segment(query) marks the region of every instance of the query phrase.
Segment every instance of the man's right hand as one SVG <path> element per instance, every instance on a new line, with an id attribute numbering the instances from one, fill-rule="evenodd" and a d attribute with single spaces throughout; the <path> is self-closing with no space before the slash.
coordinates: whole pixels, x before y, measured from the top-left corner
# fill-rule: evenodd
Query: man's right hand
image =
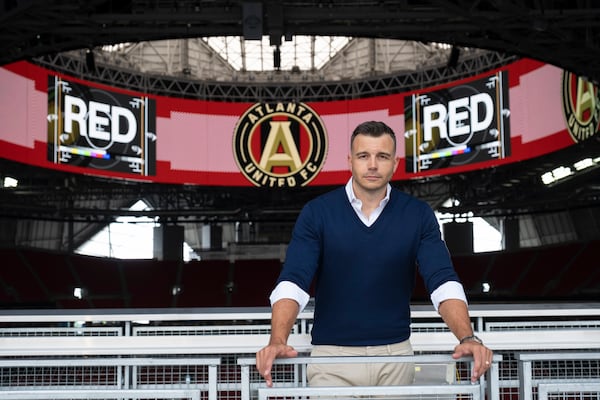
<path id="1" fill-rule="evenodd" d="M 256 367 L 261 376 L 264 378 L 268 387 L 272 387 L 273 384 L 271 375 L 271 371 L 273 363 L 276 358 L 284 358 L 295 357 L 299 354 L 294 348 L 286 344 L 269 344 L 256 353 Z"/>

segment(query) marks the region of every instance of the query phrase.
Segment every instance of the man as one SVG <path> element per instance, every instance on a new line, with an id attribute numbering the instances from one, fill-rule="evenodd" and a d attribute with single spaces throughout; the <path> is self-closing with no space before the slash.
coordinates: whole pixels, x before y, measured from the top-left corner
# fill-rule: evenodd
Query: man
<path id="1" fill-rule="evenodd" d="M 370 121 L 361 124 L 352 132 L 348 161 L 352 176 L 346 186 L 320 196 L 306 204 L 296 222 L 282 271 L 270 298 L 272 306 L 271 334 L 269 344 L 256 353 L 256 368 L 272 387 L 271 368 L 275 357 L 296 357 L 297 351 L 287 344 L 289 333 L 299 313 L 309 300 L 308 292 L 315 278 L 315 308 L 312 334 L 313 356 L 368 355 L 413 355 L 410 343 L 410 302 L 417 268 L 424 281 L 435 307 L 459 342 L 452 357 L 473 356 L 474 364 L 471 380 L 475 381 L 489 368 L 493 353 L 473 334 L 464 290 L 455 272 L 433 211 L 426 203 L 391 187 L 389 183 L 398 165 L 395 133 L 383 122 Z M 383 385 L 411 384 L 414 376 L 414 366 L 404 363 L 374 363 L 369 365 L 347 364 L 335 366 L 318 364 L 309 365 L 308 377 L 310 386 Z"/>

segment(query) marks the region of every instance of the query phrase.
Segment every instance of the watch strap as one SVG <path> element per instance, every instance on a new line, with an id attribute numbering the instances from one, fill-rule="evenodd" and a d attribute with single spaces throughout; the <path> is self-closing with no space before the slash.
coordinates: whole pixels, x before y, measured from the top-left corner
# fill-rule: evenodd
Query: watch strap
<path id="1" fill-rule="evenodd" d="M 468 341 L 472 341 L 476 342 L 480 344 L 483 344 L 483 342 L 480 338 L 475 335 L 470 335 L 460 339 L 459 343 L 462 344 Z"/>

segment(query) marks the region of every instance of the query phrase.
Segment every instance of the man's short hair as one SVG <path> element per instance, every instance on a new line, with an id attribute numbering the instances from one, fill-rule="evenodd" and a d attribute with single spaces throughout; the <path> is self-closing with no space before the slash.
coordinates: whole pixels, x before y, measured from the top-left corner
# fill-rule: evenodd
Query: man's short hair
<path id="1" fill-rule="evenodd" d="M 383 122 L 379 121 L 367 121 L 358 125 L 354 130 L 351 136 L 350 148 L 352 148 L 353 141 L 357 135 L 362 134 L 369 136 L 378 137 L 385 135 L 389 135 L 392 139 L 394 144 L 394 150 L 396 147 L 396 137 L 394 132 L 388 125 Z"/>

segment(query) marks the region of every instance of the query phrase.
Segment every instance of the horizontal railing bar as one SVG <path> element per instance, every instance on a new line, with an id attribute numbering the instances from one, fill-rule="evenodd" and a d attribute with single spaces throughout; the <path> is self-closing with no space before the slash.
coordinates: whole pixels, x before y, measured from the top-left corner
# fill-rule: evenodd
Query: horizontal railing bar
<path id="1" fill-rule="evenodd" d="M 600 360 L 600 352 L 566 352 L 562 351 L 560 352 L 550 352 L 528 353 L 518 353 L 517 358 L 521 361 L 549 361 L 572 360 Z"/>
<path id="2" fill-rule="evenodd" d="M 531 378 L 532 386 L 546 385 L 549 384 L 573 383 L 577 384 L 578 383 L 596 383 L 600 384 L 598 378 L 577 378 L 567 377 L 561 378 L 562 377 L 550 378 L 539 379 Z"/>
<path id="3" fill-rule="evenodd" d="M 581 393 L 600 392 L 600 382 L 572 382 L 570 383 L 562 383 L 540 384 L 538 387 L 538 400 L 547 400 L 550 393 Z"/>
<path id="4" fill-rule="evenodd" d="M 481 387 L 477 384 L 467 384 L 463 385 L 416 385 L 394 386 L 364 386 L 306 387 L 284 388 L 258 388 L 258 400 L 265 400 L 270 397 L 295 396 L 362 396 L 366 395 L 373 396 L 384 396 L 410 394 L 472 394 L 474 398 L 479 398 Z"/>
<path id="5" fill-rule="evenodd" d="M 291 364 L 295 365 L 302 364 L 319 364 L 342 363 L 346 364 L 359 363 L 391 363 L 395 362 L 406 363 L 440 363 L 463 362 L 470 362 L 474 360 L 470 357 L 462 357 L 458 359 L 454 359 L 451 355 L 408 355 L 406 356 L 329 356 L 307 357 L 280 358 L 275 360 L 273 364 Z M 238 365 L 255 365 L 256 361 L 255 358 L 237 358 Z M 492 357 L 494 362 L 498 362 L 502 360 L 502 355 L 496 354 Z"/>
<path id="6" fill-rule="evenodd" d="M 54 310 L 0 310 L 0 323 L 37 322 L 57 322 L 80 321 L 86 322 L 151 321 L 175 321 L 239 320 L 271 320 L 271 310 L 267 307 L 239 307 L 237 308 L 206 308 L 152 309 L 118 309 L 62 310 L 58 313 Z M 578 316 L 600 316 L 600 303 L 594 303 L 524 304 L 474 304 L 470 306 L 470 314 L 472 318 L 483 317 L 509 317 L 513 319 L 516 315 L 520 318 L 548 316 L 552 317 L 563 316 L 573 317 Z M 439 318 L 439 314 L 434 309 L 432 305 L 411 305 L 411 315 L 412 319 L 427 318 Z M 313 314 L 311 310 L 305 310 L 297 318 L 302 319 L 312 319 Z"/>
<path id="7" fill-rule="evenodd" d="M 99 358 L 93 359 L 71 358 L 45 359 L 24 358 L 26 359 L 18 359 L 0 360 L 0 367 L 36 367 L 65 366 L 141 366 L 151 366 L 200 365 L 204 366 L 217 365 L 221 364 L 221 358 Z"/>
<path id="8" fill-rule="evenodd" d="M 10 400 L 17 400 L 46 399 L 50 398 L 55 399 L 99 399 L 146 398 L 158 399 L 187 398 L 194 400 L 199 400 L 200 394 L 198 390 L 182 389 L 122 389 L 114 390 L 96 389 L 74 390 L 22 390 L 0 391 L 1 399 Z"/>

